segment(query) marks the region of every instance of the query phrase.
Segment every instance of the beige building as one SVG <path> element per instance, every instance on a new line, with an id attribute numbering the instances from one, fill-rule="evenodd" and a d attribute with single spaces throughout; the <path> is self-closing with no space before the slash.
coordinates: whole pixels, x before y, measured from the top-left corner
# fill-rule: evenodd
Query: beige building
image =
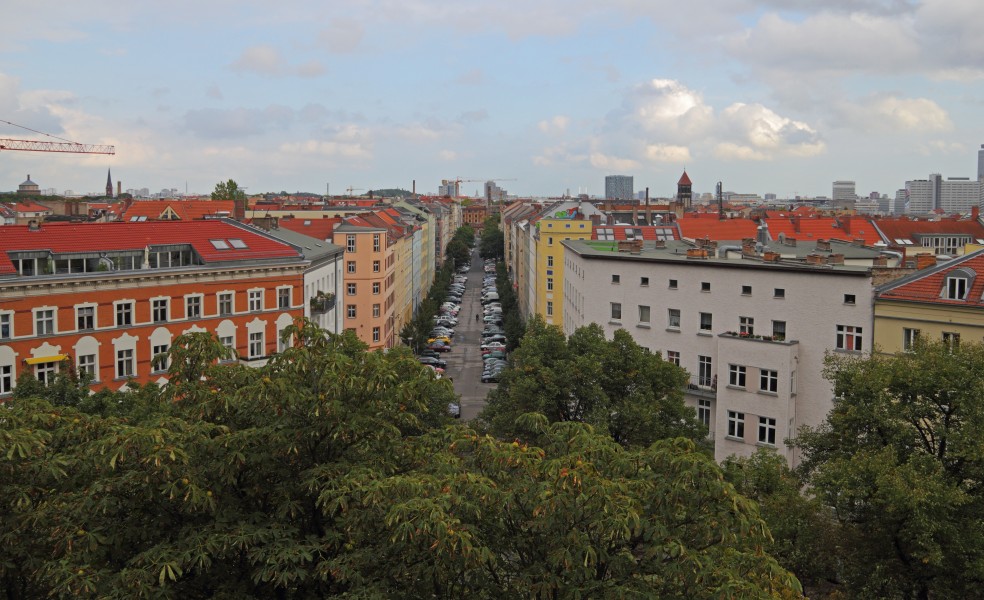
<path id="1" fill-rule="evenodd" d="M 966 340 L 981 343 L 984 338 L 984 277 L 978 279 L 978 274 L 984 274 L 984 250 L 978 250 L 963 256 L 920 271 L 878 288 L 874 308 L 874 343 L 881 352 L 894 353 L 908 350 L 917 339 L 936 340 L 956 344 Z"/>
<path id="2" fill-rule="evenodd" d="M 877 250 L 844 243 L 820 241 L 819 247 L 787 246 L 759 253 L 753 245 L 708 243 L 704 248 L 677 241 L 633 242 L 565 241 L 563 328 L 568 335 L 581 326 L 598 322 L 610 336 L 617 328 L 629 331 L 637 342 L 687 370 L 691 376 L 685 398 L 710 431 L 717 461 L 732 455 L 748 456 L 761 446 L 774 447 L 795 466 L 800 458 L 782 443 L 802 425 L 819 425 L 832 407 L 832 388 L 823 376 L 823 357 L 829 353 L 859 354 L 870 351 L 872 339 L 873 267 L 888 262 Z"/>

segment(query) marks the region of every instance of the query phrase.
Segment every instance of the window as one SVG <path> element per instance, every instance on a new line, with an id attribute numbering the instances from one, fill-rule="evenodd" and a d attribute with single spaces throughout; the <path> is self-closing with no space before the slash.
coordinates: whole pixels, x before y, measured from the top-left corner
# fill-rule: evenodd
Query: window
<path id="1" fill-rule="evenodd" d="M 728 411 L 728 429 L 727 436 L 733 438 L 744 439 L 744 412 Z"/>
<path id="2" fill-rule="evenodd" d="M 373 327 L 372 330 L 372 341 L 375 342 L 379 342 L 380 340 L 380 328 L 378 327 Z"/>
<path id="3" fill-rule="evenodd" d="M 357 291 L 357 287 L 356 283 L 347 283 L 346 286 L 346 291 L 347 295 L 352 296 L 356 295 Z"/>
<path id="4" fill-rule="evenodd" d="M 380 234 L 373 234 L 373 252 L 379 252 L 381 248 L 381 238 Z"/>
<path id="5" fill-rule="evenodd" d="M 611 283 L 615 284 L 619 284 L 620 282 L 620 275 L 618 274 L 612 274 L 611 279 Z"/>
<path id="6" fill-rule="evenodd" d="M 785 296 L 785 292 L 784 288 L 775 288 L 774 291 L 774 297 L 777 298 L 784 298 Z"/>
<path id="7" fill-rule="evenodd" d="M 249 290 L 248 297 L 249 311 L 254 312 L 263 310 L 263 290 Z"/>
<path id="8" fill-rule="evenodd" d="M 903 328 L 903 351 L 912 351 L 918 340 L 920 335 L 920 330 L 911 328 Z"/>
<path id="9" fill-rule="evenodd" d="M 372 294 L 374 295 L 378 295 L 380 294 L 381 286 L 380 282 L 373 282 L 372 287 Z"/>
<path id="10" fill-rule="evenodd" d="M 547 267 L 551 269 L 554 265 L 554 258 L 552 255 L 548 255 L 547 258 Z"/>
<path id="11" fill-rule="evenodd" d="M 548 239 L 548 246 L 552 246 L 553 242 L 553 238 L 552 236 L 548 236 L 547 241 Z"/>
<path id="12" fill-rule="evenodd" d="M 742 388 L 746 387 L 746 366 L 731 364 L 729 367 L 729 385 Z"/>
<path id="13" fill-rule="evenodd" d="M 786 336 L 786 322 L 782 321 L 772 320 L 772 336 L 774 340 L 780 341 L 785 340 Z"/>
<path id="14" fill-rule="evenodd" d="M 168 299 L 154 299 L 152 302 L 152 319 L 154 323 L 165 323 L 168 318 Z"/>
<path id="15" fill-rule="evenodd" d="M 546 304 L 546 316 L 553 316 L 553 312 L 554 310 L 552 301 L 547 301 Z"/>
<path id="16" fill-rule="evenodd" d="M 85 306 L 83 307 L 78 307 L 76 312 L 77 320 L 77 329 L 80 331 L 84 331 L 93 330 L 95 327 L 95 307 L 91 306 Z"/>
<path id="17" fill-rule="evenodd" d="M 220 293 L 218 296 L 218 308 L 220 316 L 227 316 L 232 314 L 234 309 L 234 297 L 233 293 Z"/>
<path id="18" fill-rule="evenodd" d="M 668 284 L 668 288 L 673 290 L 678 289 L 678 280 L 674 279 L 670 279 Z"/>
<path id="19" fill-rule="evenodd" d="M 650 324 L 650 306 L 640 305 L 638 306 L 639 314 L 639 322 L 641 323 Z"/>
<path id="20" fill-rule="evenodd" d="M 190 296 L 185 298 L 186 306 L 186 318 L 201 318 L 202 307 L 201 296 Z"/>
<path id="21" fill-rule="evenodd" d="M 712 370 L 712 358 L 708 356 L 698 356 L 698 385 L 702 387 L 714 387 L 715 384 L 714 377 Z"/>
<path id="22" fill-rule="evenodd" d="M 959 347 L 960 339 L 960 334 L 955 332 L 942 332 L 942 340 L 944 344 L 948 347 L 951 352 Z"/>
<path id="23" fill-rule="evenodd" d="M 856 304 L 856 296 L 853 294 L 845 294 L 844 297 L 844 304 L 847 304 L 852 305 Z"/>
<path id="24" fill-rule="evenodd" d="M 712 313 L 705 313 L 701 312 L 700 315 L 700 327 L 699 327 L 701 331 L 712 331 Z"/>
<path id="25" fill-rule="evenodd" d="M 668 309 L 668 328 L 678 329 L 680 328 L 681 318 L 681 311 L 678 309 Z"/>
<path id="26" fill-rule="evenodd" d="M 376 318 L 380 317 L 380 311 L 381 305 L 377 303 L 372 305 L 372 315 L 375 319 Z"/>
<path id="27" fill-rule="evenodd" d="M 346 237 L 346 252 L 356 252 L 356 236 L 352 234 L 348 234 Z"/>
<path id="28" fill-rule="evenodd" d="M 349 304 L 346 308 L 347 312 L 347 317 L 350 318 L 355 318 L 356 316 L 356 305 Z"/>
<path id="29" fill-rule="evenodd" d="M 235 351 L 235 347 L 234 340 L 233 336 L 221 336 L 218 338 L 221 345 L 225 348 L 234 353 Z"/>
<path id="30" fill-rule="evenodd" d="M 283 330 L 277 332 L 277 352 L 281 353 L 287 350 L 291 347 L 293 340 L 293 336 L 285 336 Z"/>
<path id="31" fill-rule="evenodd" d="M 116 317 L 115 321 L 117 327 L 124 326 L 128 326 L 132 325 L 132 316 L 133 308 L 131 302 L 123 302 L 116 305 Z"/>
<path id="32" fill-rule="evenodd" d="M 77 368 L 79 375 L 88 374 L 94 382 L 98 378 L 96 371 L 96 355 L 92 354 L 78 356 Z"/>
<path id="33" fill-rule="evenodd" d="M 748 285 L 742 285 L 741 288 L 741 294 L 746 296 L 750 296 L 752 293 L 752 286 Z"/>
<path id="34" fill-rule="evenodd" d="M 126 349 L 122 350 L 118 350 L 116 357 L 116 377 L 117 379 L 133 377 L 135 372 L 134 365 L 134 351 L 131 349 Z"/>
<path id="35" fill-rule="evenodd" d="M 264 354 L 264 336 L 263 332 L 253 332 L 249 334 L 248 356 L 251 359 L 261 358 Z"/>
<path id="36" fill-rule="evenodd" d="M 746 335 L 754 335 L 754 318 L 750 317 L 745 317 L 740 317 L 740 322 L 739 333 Z"/>
<path id="37" fill-rule="evenodd" d="M 964 300 L 967 295 L 969 278 L 965 276 L 951 275 L 946 278 L 946 286 L 944 292 L 944 298 L 955 300 Z"/>
<path id="38" fill-rule="evenodd" d="M 373 272 L 377 273 L 380 272 L 380 261 L 378 260 L 374 260 L 372 264 L 372 268 Z"/>
<path id="39" fill-rule="evenodd" d="M 231 238 L 227 240 L 231 246 L 236 249 L 244 249 L 248 248 L 245 242 L 241 239 Z"/>
<path id="40" fill-rule="evenodd" d="M 169 358 L 166 353 L 169 351 L 169 344 L 161 344 L 159 345 L 153 345 L 151 351 L 151 369 L 153 373 L 159 373 L 167 370 L 169 366 Z"/>
<path id="41" fill-rule="evenodd" d="M 640 281 L 640 285 L 644 287 L 648 287 L 649 285 L 649 278 L 647 277 L 641 277 Z"/>
<path id="42" fill-rule="evenodd" d="M 12 393 L 13 389 L 13 380 L 12 365 L 0 365 L 0 395 Z"/>
<path id="43" fill-rule="evenodd" d="M 38 381 L 45 385 L 49 385 L 53 383 L 57 370 L 57 363 L 53 362 L 39 363 L 35 367 L 35 374 Z"/>
<path id="44" fill-rule="evenodd" d="M 765 417 L 759 417 L 758 438 L 758 443 L 773 446 L 775 446 L 776 441 L 776 419 Z"/>
<path id="45" fill-rule="evenodd" d="M 836 348 L 840 350 L 855 351 L 862 351 L 862 327 L 836 325 Z"/>
<path id="46" fill-rule="evenodd" d="M 621 320 L 621 303 L 610 303 L 611 311 L 611 319 L 616 320 Z"/>
<path id="47" fill-rule="evenodd" d="M 711 286 L 710 282 L 701 282 L 701 291 L 704 292 L 710 292 L 711 290 Z"/>
<path id="48" fill-rule="evenodd" d="M 40 309 L 35 312 L 35 335 L 50 335 L 54 333 L 55 314 L 53 309 Z"/>
<path id="49" fill-rule="evenodd" d="M 778 389 L 778 371 L 766 369 L 760 369 L 760 391 L 772 393 L 777 393 Z"/>
<path id="50" fill-rule="evenodd" d="M 554 281 L 552 277 L 547 277 L 546 280 L 546 290 L 549 291 L 553 291 L 554 287 Z"/>
<path id="51" fill-rule="evenodd" d="M 711 401 L 708 399 L 698 399 L 697 416 L 698 420 L 706 426 L 709 430 L 711 419 Z"/>
<path id="52" fill-rule="evenodd" d="M 347 273 L 351 274 L 355 274 L 356 272 L 356 261 L 347 261 Z"/>
<path id="53" fill-rule="evenodd" d="M 666 353 L 666 361 L 680 367 L 680 353 L 677 351 L 671 351 L 667 350 Z"/>
<path id="54" fill-rule="evenodd" d="M 8 339 L 13 336 L 12 329 L 12 317 L 10 313 L 0 313 L 0 339 Z"/>

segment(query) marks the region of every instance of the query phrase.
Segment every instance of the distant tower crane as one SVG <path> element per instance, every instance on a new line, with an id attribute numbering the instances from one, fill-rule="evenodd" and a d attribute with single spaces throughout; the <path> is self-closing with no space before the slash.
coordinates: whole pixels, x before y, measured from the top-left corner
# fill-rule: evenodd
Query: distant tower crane
<path id="1" fill-rule="evenodd" d="M 104 145 L 82 144 L 47 134 L 0 119 L 0 123 L 4 123 L 56 139 L 62 140 L 62 142 L 53 142 L 4 138 L 0 138 L 0 151 L 7 150 L 47 152 L 97 154 L 115 155 L 115 147 L 111 145 Z"/>

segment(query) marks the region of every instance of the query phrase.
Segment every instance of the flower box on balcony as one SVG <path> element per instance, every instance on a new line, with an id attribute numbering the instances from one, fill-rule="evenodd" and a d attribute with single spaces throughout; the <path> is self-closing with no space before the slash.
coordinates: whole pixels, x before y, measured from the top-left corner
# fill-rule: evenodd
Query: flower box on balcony
<path id="1" fill-rule="evenodd" d="M 332 293 L 327 293 L 319 292 L 318 294 L 311 298 L 310 302 L 311 312 L 326 312 L 335 307 L 335 295 Z"/>

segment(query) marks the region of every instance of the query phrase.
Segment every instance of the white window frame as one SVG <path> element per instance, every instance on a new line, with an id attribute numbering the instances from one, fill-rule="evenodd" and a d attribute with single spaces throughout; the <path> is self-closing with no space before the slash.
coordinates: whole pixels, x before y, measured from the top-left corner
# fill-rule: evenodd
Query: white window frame
<path id="1" fill-rule="evenodd" d="M 346 252 L 352 253 L 356 252 L 356 236 L 353 234 L 347 234 L 346 239 Z"/>
<path id="2" fill-rule="evenodd" d="M 76 331 L 94 331 L 97 327 L 96 319 L 98 310 L 96 304 L 83 304 L 75 306 L 76 316 Z M 88 327 L 82 327 L 82 319 L 89 319 Z M 89 312 L 89 314 L 83 314 L 83 312 Z"/>
<path id="3" fill-rule="evenodd" d="M 381 251 L 381 234 L 373 234 L 373 252 L 377 252 Z"/>
<path id="4" fill-rule="evenodd" d="M 863 350 L 863 328 L 859 326 L 838 325 L 836 327 L 836 341 L 835 346 L 837 350 L 859 352 Z"/>
<path id="5" fill-rule="evenodd" d="M 622 307 L 621 303 L 611 302 L 610 305 L 610 314 L 611 320 L 616 321 L 620 321 L 622 317 Z"/>
<path id="6" fill-rule="evenodd" d="M 745 413 L 741 412 L 728 410 L 728 420 L 727 437 L 737 439 L 744 440 Z"/>
<path id="7" fill-rule="evenodd" d="M 372 268 L 374 273 L 379 273 L 381 269 L 380 261 L 375 259 L 372 263 Z"/>
<path id="8" fill-rule="evenodd" d="M 116 379 L 123 379 L 135 377 L 135 368 L 136 354 L 135 350 L 131 348 L 125 349 L 118 349 L 116 353 L 115 369 Z"/>
<path id="9" fill-rule="evenodd" d="M 377 326 L 372 328 L 372 341 L 375 342 L 379 342 L 381 338 L 381 332 L 380 327 Z"/>
<path id="10" fill-rule="evenodd" d="M 706 312 L 699 312 L 699 330 L 702 332 L 708 332 L 713 330 L 713 314 Z M 705 315 L 707 319 L 706 327 L 705 324 Z"/>
<path id="11" fill-rule="evenodd" d="M 133 300 L 114 301 L 114 325 L 117 327 L 129 327 L 135 325 L 135 309 Z M 121 322 L 121 317 L 126 316 L 126 322 Z"/>
<path id="12" fill-rule="evenodd" d="M 651 321 L 651 307 L 648 305 L 638 305 L 638 313 L 639 323 L 649 325 Z"/>
<path id="13" fill-rule="evenodd" d="M 150 299 L 151 311 L 151 322 L 157 324 L 166 323 L 169 321 L 170 313 L 170 297 L 156 297 Z M 159 319 L 159 312 L 163 307 L 163 319 Z"/>
<path id="14" fill-rule="evenodd" d="M 668 311 L 668 328 L 673 329 L 680 329 L 681 323 L 681 310 L 679 309 L 670 308 Z"/>
<path id="15" fill-rule="evenodd" d="M 965 300 L 970 286 L 969 278 L 962 276 L 948 276 L 945 281 L 944 298 L 954 300 Z"/>
<path id="16" fill-rule="evenodd" d="M 553 301 L 546 301 L 546 316 L 553 316 L 554 312 L 554 308 Z"/>
<path id="17" fill-rule="evenodd" d="M 698 386 L 705 388 L 714 388 L 713 358 L 710 356 L 702 355 L 698 355 Z"/>
<path id="18" fill-rule="evenodd" d="M 151 344 L 151 373 L 156 374 L 166 372 L 169 367 L 170 359 L 169 357 L 158 363 L 155 358 L 160 354 L 166 353 L 170 348 L 170 344 L 166 343 L 162 344 Z"/>
<path id="19" fill-rule="evenodd" d="M 260 312 L 264 310 L 263 293 L 263 289 L 256 288 L 248 290 L 248 308 L 249 312 Z"/>
<path id="20" fill-rule="evenodd" d="M 277 288 L 277 299 L 278 309 L 285 310 L 292 308 L 292 286 L 281 286 Z M 284 301 L 286 298 L 286 306 Z"/>
<path id="21" fill-rule="evenodd" d="M 346 306 L 346 314 L 348 319 L 353 319 L 357 317 L 357 309 L 355 304 L 350 304 Z"/>
<path id="22" fill-rule="evenodd" d="M 346 264 L 346 272 L 350 274 L 355 274 L 357 266 L 356 261 L 352 260 L 354 261 L 347 261 Z"/>
<path id="23" fill-rule="evenodd" d="M 202 294 L 192 294 L 184 296 L 185 304 L 185 319 L 201 319 L 204 315 L 204 299 Z M 197 314 L 191 314 L 194 308 L 197 303 Z"/>
<path id="24" fill-rule="evenodd" d="M 57 330 L 56 326 L 57 310 L 55 307 L 46 306 L 33 309 L 34 324 L 35 336 L 54 335 Z"/>
<path id="25" fill-rule="evenodd" d="M 373 282 L 372 285 L 372 294 L 375 295 L 379 295 L 381 292 L 381 283 L 379 282 Z"/>
<path id="26" fill-rule="evenodd" d="M 225 292 L 219 292 L 217 295 L 217 310 L 218 316 L 229 316 L 235 314 L 235 293 L 230 291 Z M 226 303 L 228 307 L 228 310 L 224 310 Z"/>
<path id="27" fill-rule="evenodd" d="M 12 394 L 15 382 L 13 365 L 6 364 L 4 365 L 0 365 L 0 395 Z"/>
<path id="28" fill-rule="evenodd" d="M 919 339 L 921 333 L 920 329 L 912 328 L 903 328 L 902 332 L 903 334 L 903 341 L 902 345 L 903 351 L 909 352 L 913 351 L 915 345 Z"/>
<path id="29" fill-rule="evenodd" d="M 698 398 L 697 415 L 698 420 L 704 424 L 709 430 L 710 428 L 711 420 L 712 404 L 710 399 Z"/>
<path id="30" fill-rule="evenodd" d="M 373 318 L 379 318 L 381 315 L 381 305 L 378 303 L 376 303 L 372 305 L 372 314 Z"/>
<path id="31" fill-rule="evenodd" d="M 745 388 L 747 379 L 747 370 L 744 365 L 730 364 L 729 367 L 729 385 L 734 387 Z"/>
<path id="32" fill-rule="evenodd" d="M 249 332 L 248 357 L 251 360 L 255 360 L 264 356 L 265 343 L 263 331 Z"/>
<path id="33" fill-rule="evenodd" d="M 760 382 L 759 391 L 773 394 L 778 393 L 778 371 L 770 369 L 760 369 Z"/>
<path id="34" fill-rule="evenodd" d="M 758 436 L 758 444 L 776 447 L 776 419 L 774 418 L 761 416 L 759 417 Z"/>
<path id="35" fill-rule="evenodd" d="M 76 369 L 80 376 L 87 371 L 92 377 L 92 381 L 98 381 L 98 366 L 97 364 L 98 354 L 84 354 L 77 356 L 77 360 Z"/>
<path id="36" fill-rule="evenodd" d="M 55 376 L 59 371 L 57 362 L 52 361 L 35 364 L 35 375 L 36 379 L 46 386 L 51 385 L 54 381 Z"/>
<path id="37" fill-rule="evenodd" d="M 11 339 L 14 337 L 13 324 L 13 311 L 0 311 L 0 339 Z"/>
<path id="38" fill-rule="evenodd" d="M 747 335 L 754 335 L 754 317 L 740 316 L 739 319 L 739 333 Z"/>
<path id="39" fill-rule="evenodd" d="M 681 362 L 680 357 L 680 351 L 666 350 L 666 361 L 675 365 L 679 367 Z"/>

